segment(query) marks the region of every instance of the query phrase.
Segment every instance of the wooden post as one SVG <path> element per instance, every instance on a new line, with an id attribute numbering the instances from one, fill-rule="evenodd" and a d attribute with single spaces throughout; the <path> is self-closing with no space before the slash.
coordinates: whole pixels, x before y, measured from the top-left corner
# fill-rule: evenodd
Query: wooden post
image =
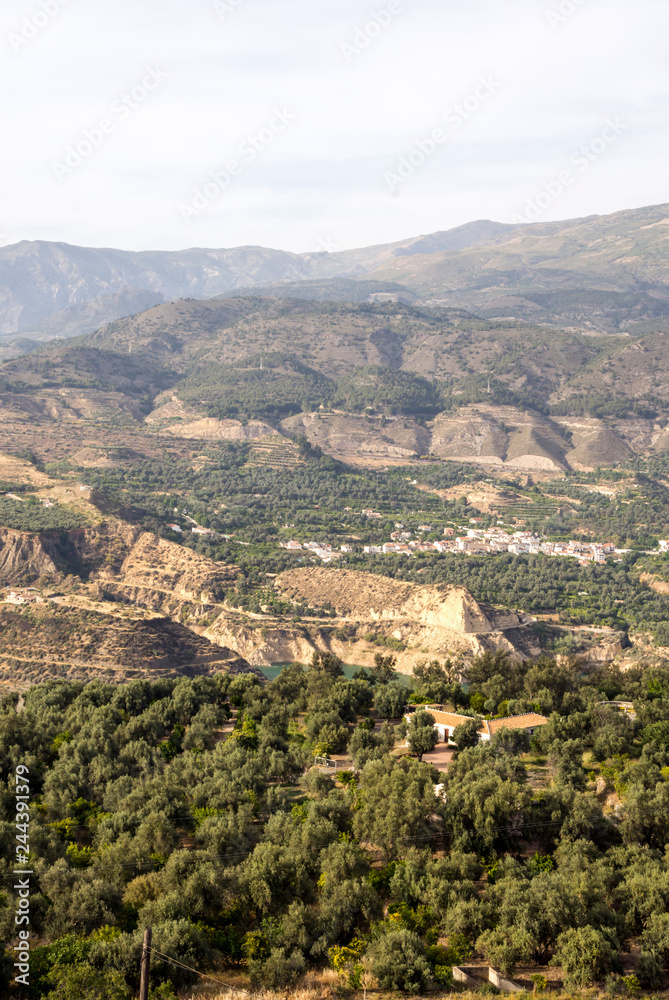
<path id="1" fill-rule="evenodd" d="M 148 1000 L 150 960 L 152 931 L 149 925 L 144 932 L 140 977 L 140 987 L 139 1000 Z"/>

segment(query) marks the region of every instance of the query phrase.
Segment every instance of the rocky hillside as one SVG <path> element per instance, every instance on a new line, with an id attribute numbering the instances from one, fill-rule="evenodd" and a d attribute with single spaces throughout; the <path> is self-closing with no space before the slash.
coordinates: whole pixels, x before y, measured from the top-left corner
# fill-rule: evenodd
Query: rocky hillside
<path id="1" fill-rule="evenodd" d="M 39 603 L 26 606 L 0 605 L 0 685 L 14 689 L 50 679 L 125 680 L 136 677 L 191 676 L 221 672 L 234 674 L 253 670 L 246 660 L 230 649 L 211 642 L 179 623 L 164 617 L 150 617 L 106 607 L 96 608 L 85 603 L 65 603 L 64 599 L 46 598 Z"/>
<path id="2" fill-rule="evenodd" d="M 400 668 L 410 673 L 424 646 L 437 653 L 471 655 L 486 649 L 504 648 L 521 658 L 539 652 L 524 617 L 479 605 L 466 590 L 408 585 L 361 573 L 312 568 L 284 573 L 275 583 L 281 596 L 316 609 L 329 604 L 337 611 L 335 620 L 317 609 L 298 627 L 281 616 L 264 615 L 262 620 L 228 606 L 224 595 L 236 582 L 238 567 L 223 565 L 111 515 L 88 527 L 66 531 L 34 532 L 0 529 L 0 587 L 35 587 L 27 604 L 3 604 L 0 678 L 19 678 L 22 682 L 48 676 L 97 676 L 100 671 L 116 676 L 133 676 L 161 672 L 236 670 L 295 659 L 309 660 L 315 649 L 332 650 L 348 662 L 371 664 L 378 649 L 375 636 L 391 633 L 406 649 L 399 655 Z M 89 505 L 99 514 L 96 497 Z"/>
<path id="3" fill-rule="evenodd" d="M 384 626 L 399 641 L 411 647 L 426 647 L 441 655 L 474 654 L 490 649 L 504 649 L 522 658 L 529 652 L 538 653 L 539 647 L 527 626 L 531 621 L 529 617 L 479 604 L 465 588 L 424 586 L 396 581 L 388 578 L 360 572 L 322 568 L 306 568 L 286 571 L 277 578 L 276 587 L 291 600 L 314 605 L 331 604 L 342 623 L 355 623 L 374 632 L 376 625 Z M 416 659 L 414 655 L 404 658 L 403 663 Z"/>
<path id="4" fill-rule="evenodd" d="M 0 366 L 0 451 L 33 451 L 44 461 L 72 458 L 84 465 L 160 454 L 166 438 L 187 454 L 194 441 L 274 441 L 273 446 L 303 436 L 326 453 L 352 463 L 403 462 L 424 456 L 501 468 L 553 472 L 617 464 L 634 455 L 663 452 L 669 443 L 665 427 L 669 406 L 669 355 L 662 335 L 652 334 L 638 339 L 595 337 L 531 326 L 485 321 L 461 312 L 383 305 L 329 305 L 281 300 L 238 299 L 227 302 L 189 302 L 160 306 L 78 341 L 18 358 Z"/>
<path id="5" fill-rule="evenodd" d="M 648 331 L 663 327 L 669 315 L 669 206 L 662 205 L 563 222 L 537 223 L 501 233 L 485 243 L 465 249 L 423 253 L 393 259 L 379 267 L 368 269 L 367 279 L 395 281 L 426 300 L 470 310 L 484 316 L 505 317 L 603 331 Z"/>
<path id="6" fill-rule="evenodd" d="M 33 244 L 0 249 L 0 288 L 5 259 L 5 331 L 33 322 L 49 326 L 52 307 L 76 331 L 80 313 L 96 323 L 118 308 L 131 309 L 180 294 L 209 296 L 257 278 L 267 293 L 273 280 L 317 278 L 323 295 L 336 296 L 336 283 L 376 290 L 351 302 L 259 295 L 166 301 L 75 338 L 0 363 L 0 451 L 31 452 L 42 462 L 69 460 L 83 466 L 159 457 L 165 448 L 188 457 L 195 441 L 248 441 L 282 464 L 288 452 L 293 463 L 303 437 L 327 454 L 353 464 L 405 463 L 422 457 L 549 474 L 618 464 L 636 455 L 651 456 L 667 450 L 669 410 L 669 277 L 666 272 L 667 205 L 598 218 L 512 228 L 482 223 L 395 244 L 335 254 L 294 255 L 248 248 L 238 251 L 187 251 L 182 254 L 137 254 Z M 314 285 L 291 285 L 293 293 L 313 294 Z"/>

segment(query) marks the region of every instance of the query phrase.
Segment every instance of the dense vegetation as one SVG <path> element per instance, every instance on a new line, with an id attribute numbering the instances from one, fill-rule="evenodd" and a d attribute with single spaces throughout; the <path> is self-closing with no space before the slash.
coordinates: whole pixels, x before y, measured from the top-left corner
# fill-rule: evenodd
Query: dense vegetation
<path id="1" fill-rule="evenodd" d="M 254 356 L 237 365 L 208 364 L 192 373 L 180 385 L 180 398 L 189 404 L 201 406 L 208 416 L 219 418 L 269 418 L 278 419 L 313 407 L 331 398 L 334 387 L 332 381 L 296 359 L 274 352 L 265 356 Z"/>
<path id="2" fill-rule="evenodd" d="M 55 505 L 51 507 L 45 507 L 34 497 L 28 494 L 24 499 L 16 500 L 0 496 L 0 525 L 10 528 L 25 531 L 44 531 L 61 529 L 66 530 L 87 526 L 89 519 L 84 512 L 65 505 Z"/>
<path id="3" fill-rule="evenodd" d="M 663 645 L 669 645 L 669 595 L 657 593 L 640 582 L 634 555 L 627 557 L 624 562 L 582 566 L 575 560 L 543 556 L 505 555 L 464 558 L 458 555 L 435 555 L 420 553 L 415 562 L 399 557 L 386 557 L 382 560 L 367 556 L 356 556 L 350 562 L 350 567 L 422 583 L 435 583 L 465 586 L 479 600 L 536 614 L 557 612 L 562 623 L 573 625 L 585 624 L 652 632 Z"/>
<path id="4" fill-rule="evenodd" d="M 14 772 L 19 763 L 30 769 L 31 929 L 43 942 L 33 952 L 32 997 L 128 998 L 137 981 L 142 928 L 151 923 L 157 951 L 203 972 L 228 965 L 244 968 L 254 983 L 275 988 L 288 986 L 310 967 L 332 966 L 354 987 L 369 971 L 383 988 L 420 993 L 431 983 L 449 984 L 451 966 L 476 952 L 505 971 L 554 958 L 572 988 L 610 975 L 619 985 L 623 950 L 636 943 L 636 976 L 654 987 L 669 956 L 669 869 L 664 848 L 669 832 L 669 674 L 659 670 L 584 673 L 580 663 L 517 663 L 490 653 L 473 663 L 465 695 L 450 664 L 427 663 L 418 673 L 413 701 L 450 700 L 467 713 L 539 710 L 551 715 L 529 748 L 525 736 L 504 730 L 491 744 L 472 747 L 467 724 L 456 735 L 460 751 L 445 776 L 420 760 L 430 722 L 423 711 L 409 729 L 410 757 L 397 757 L 394 745 L 405 729 L 373 720 L 401 715 L 407 694 L 394 680 L 392 659 L 379 656 L 373 673 L 344 679 L 339 660 L 318 655 L 307 672 L 295 664 L 266 686 L 253 676 L 130 682 L 121 686 L 57 682 L 30 689 L 18 710 L 15 695 L 3 698 L 0 717 L 3 894 L 0 925 L 5 943 L 13 945 Z M 347 748 L 359 770 L 333 778 L 309 767 L 314 757 Z M 154 981 L 187 982 L 191 973 L 153 957 Z M 637 719 L 597 704 L 616 697 L 634 700 Z M 446 799 L 434 793 L 440 779 Z"/>
<path id="5" fill-rule="evenodd" d="M 366 366 L 355 370 L 338 381 L 332 404 L 353 412 L 362 412 L 368 409 L 398 413 L 433 416 L 445 407 L 439 387 L 427 379 L 403 370 L 380 366 Z"/>

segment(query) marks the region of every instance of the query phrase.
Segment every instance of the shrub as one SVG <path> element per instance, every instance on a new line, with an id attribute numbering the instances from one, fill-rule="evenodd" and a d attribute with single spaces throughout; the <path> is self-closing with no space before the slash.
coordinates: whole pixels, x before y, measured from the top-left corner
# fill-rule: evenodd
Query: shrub
<path id="1" fill-rule="evenodd" d="M 289 956 L 284 949 L 273 949 L 268 957 L 264 960 L 249 960 L 249 967 L 251 980 L 254 985 L 262 985 L 269 989 L 280 989 L 292 985 L 304 971 L 306 965 L 304 955 L 296 948 Z"/>
<path id="2" fill-rule="evenodd" d="M 565 982 L 570 987 L 584 987 L 601 978 L 610 970 L 616 959 L 617 953 L 607 936 L 600 930 L 590 925 L 578 928 L 570 928 L 559 936 L 554 961 L 562 966 Z"/>
<path id="3" fill-rule="evenodd" d="M 418 935 L 410 931 L 403 929 L 386 933 L 370 948 L 370 956 L 372 964 L 372 971 L 378 982 L 381 989 L 396 990 L 407 993 L 422 993 L 426 989 L 430 979 L 430 968 L 426 958 L 421 940 Z"/>
<path id="4" fill-rule="evenodd" d="M 132 1000 L 132 995 L 123 977 L 117 972 L 101 972 L 88 965 L 79 964 L 72 966 L 55 965 L 46 978 L 52 987 L 46 996 L 46 1000 Z"/>

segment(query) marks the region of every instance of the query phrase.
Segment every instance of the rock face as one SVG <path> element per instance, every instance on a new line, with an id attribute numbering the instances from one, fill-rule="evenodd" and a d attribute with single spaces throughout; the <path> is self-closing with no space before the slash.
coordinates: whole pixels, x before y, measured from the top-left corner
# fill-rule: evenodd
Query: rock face
<path id="1" fill-rule="evenodd" d="M 558 423 L 531 411 L 524 411 L 511 407 L 471 407 L 464 407 L 454 415 L 442 414 L 434 422 L 432 429 L 431 453 L 441 458 L 516 469 L 529 470 L 564 471 L 569 465 L 565 455 L 572 449 L 568 438 Z"/>
<path id="2" fill-rule="evenodd" d="M 402 459 L 411 458 L 430 453 L 431 435 L 429 430 L 410 418 L 366 418 L 360 415 L 341 413 L 301 414 L 283 421 L 281 425 L 282 432 L 292 436 L 304 434 L 312 445 L 320 447 L 327 453 L 347 460 L 372 459 Z"/>
<path id="3" fill-rule="evenodd" d="M 500 613 L 487 606 L 479 604 L 465 588 L 428 586 L 402 582 L 370 573 L 315 567 L 289 570 L 279 575 L 276 582 L 278 589 L 287 596 L 302 600 L 316 608 L 328 602 L 343 619 L 355 621 L 392 621 L 406 619 L 464 634 L 475 634 L 493 632 L 504 622 L 503 627 L 517 627 L 522 619 L 514 613 L 506 612 Z"/>
<path id="4" fill-rule="evenodd" d="M 497 610 L 478 603 L 465 588 L 424 586 L 397 581 L 367 573 L 316 567 L 285 571 L 276 579 L 276 586 L 284 596 L 316 608 L 329 604 L 336 612 L 342 623 L 358 623 L 362 626 L 379 624 L 392 625 L 392 636 L 412 647 L 425 647 L 438 654 L 460 653 L 476 654 L 488 649 L 503 649 L 522 659 L 538 654 L 539 647 L 531 630 L 523 627 L 531 620 L 513 612 Z M 407 662 L 401 669 L 411 666 Z"/>
<path id="5" fill-rule="evenodd" d="M 443 413 L 425 426 L 408 417 L 372 418 L 343 413 L 301 414 L 283 421 L 280 430 L 287 435 L 305 434 L 311 444 L 336 457 L 361 464 L 368 460 L 400 461 L 428 454 L 443 459 L 519 471 L 541 471 L 559 473 L 571 468 L 585 470 L 601 465 L 614 465 L 631 457 L 635 451 L 624 435 L 631 434 L 640 450 L 659 450 L 662 445 L 661 435 L 652 432 L 651 421 L 634 421 L 634 427 L 621 420 L 620 427 L 610 426 L 597 419 L 547 418 L 534 411 L 523 411 L 513 406 L 466 406 L 453 413 Z M 193 436 L 215 436 L 213 420 L 211 432 L 205 432 L 205 420 L 192 423 Z M 163 432 L 187 435 L 188 424 L 175 425 Z M 220 428 L 220 436 L 234 437 L 237 432 Z"/>
<path id="6" fill-rule="evenodd" d="M 98 579 L 113 592 L 137 602 L 143 606 L 156 608 L 175 601 L 215 604 L 222 600 L 224 592 L 236 576 L 236 569 L 219 564 L 148 532 L 140 534 L 116 572 L 108 571 L 104 568 L 98 573 Z"/>
<path id="7" fill-rule="evenodd" d="M 40 535 L 0 527 L 0 581 L 11 586 L 31 583 L 43 576 L 57 576 L 59 571 L 51 553 Z"/>
<path id="8" fill-rule="evenodd" d="M 277 432 L 269 425 L 260 421 L 250 421 L 246 424 L 233 420 L 221 420 L 213 418 L 202 418 L 180 424 L 173 424 L 161 430 L 160 434 L 192 439 L 211 440 L 248 441 L 271 436 L 276 436 Z"/>

